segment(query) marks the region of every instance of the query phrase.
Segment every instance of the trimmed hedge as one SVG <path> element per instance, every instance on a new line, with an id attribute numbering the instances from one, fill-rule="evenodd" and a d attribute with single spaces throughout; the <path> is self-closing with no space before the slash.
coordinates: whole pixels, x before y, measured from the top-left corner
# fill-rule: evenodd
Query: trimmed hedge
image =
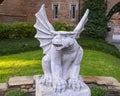
<path id="1" fill-rule="evenodd" d="M 37 39 L 33 38 L 23 38 L 21 39 L 12 39 L 0 40 L 0 45 L 3 45 L 1 46 L 0 47 L 0 56 L 5 55 L 13 54 L 23 52 L 36 50 L 41 48 L 39 46 L 39 41 Z"/>
<path id="2" fill-rule="evenodd" d="M 95 39 L 91 38 L 80 38 L 77 40 L 78 42 L 83 48 L 88 49 L 100 51 L 113 55 L 119 58 L 120 58 L 120 52 L 119 51 L 115 46 L 108 43 L 102 40 Z"/>
<path id="3" fill-rule="evenodd" d="M 0 39 L 9 39 L 24 38 L 29 38 L 34 36 L 36 32 L 35 28 L 33 27 L 33 23 L 18 22 L 14 23 L 11 23 L 13 24 L 7 23 L 0 23 Z"/>

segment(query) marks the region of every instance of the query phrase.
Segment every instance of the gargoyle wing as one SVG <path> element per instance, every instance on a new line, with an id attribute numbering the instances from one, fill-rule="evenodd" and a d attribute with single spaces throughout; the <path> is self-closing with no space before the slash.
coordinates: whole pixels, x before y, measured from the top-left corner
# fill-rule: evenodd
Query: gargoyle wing
<path id="1" fill-rule="evenodd" d="M 76 27 L 73 32 L 77 33 L 75 34 L 75 38 L 79 38 L 80 34 L 84 29 L 84 26 L 85 24 L 88 20 L 89 9 L 87 9 L 85 13 L 84 14 L 84 15 Z"/>
<path id="2" fill-rule="evenodd" d="M 52 25 L 50 23 L 47 18 L 45 9 L 45 5 L 44 4 L 40 7 L 42 8 L 36 13 L 36 22 L 34 26 L 36 28 L 37 32 L 35 36 L 35 38 L 37 38 L 38 39 L 40 43 L 40 47 L 44 48 L 43 49 L 43 53 L 46 54 L 47 54 L 47 53 L 50 49 L 52 42 L 53 37 L 54 39 L 55 34 L 54 33 L 54 29 Z"/>

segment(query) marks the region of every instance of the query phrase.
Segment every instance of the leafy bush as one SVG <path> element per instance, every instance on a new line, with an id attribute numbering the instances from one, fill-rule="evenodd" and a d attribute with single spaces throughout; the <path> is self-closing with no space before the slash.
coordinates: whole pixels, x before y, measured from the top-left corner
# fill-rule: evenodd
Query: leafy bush
<path id="1" fill-rule="evenodd" d="M 36 33 L 36 31 L 34 27 L 33 28 L 33 23 L 18 22 L 10 24 L 8 23 L 0 23 L 0 37 L 1 41 L 3 39 L 15 39 L 20 38 L 18 39 L 23 38 L 29 38 L 34 37 L 34 36 Z M 68 26 L 64 23 L 57 22 L 53 24 L 54 27 L 56 31 L 61 30 L 66 31 L 64 30 L 69 31 L 70 31 L 74 29 L 74 26 Z"/>
<path id="2" fill-rule="evenodd" d="M 8 23 L 0 23 L 0 39 L 9 39 L 24 38 L 29 38 L 34 36 L 36 31 L 35 30 L 33 26 L 33 23 L 27 23 L 23 22 L 25 23 L 21 22 L 17 22 L 15 23 L 10 24 Z"/>
<path id="3" fill-rule="evenodd" d="M 91 88 L 90 86 L 91 92 L 91 96 L 107 96 L 107 91 L 106 93 L 105 89 L 102 88 L 97 86 L 92 86 Z"/>
<path id="4" fill-rule="evenodd" d="M 106 35 L 107 31 L 107 22 L 105 14 L 106 10 L 105 0 L 85 0 L 83 7 L 81 11 L 82 14 L 82 16 L 87 8 L 91 11 L 90 12 L 88 17 L 88 21 L 86 25 L 85 24 L 85 29 L 83 33 L 82 31 L 82 36 L 84 37 L 88 37 L 100 39 L 104 39 Z M 94 7 L 91 7 L 92 6 Z"/>
<path id="5" fill-rule="evenodd" d="M 53 24 L 53 25 L 56 31 L 62 31 L 60 30 L 65 31 L 72 31 L 74 28 L 74 26 L 68 26 L 66 23 L 56 22 L 54 23 Z"/>
<path id="6" fill-rule="evenodd" d="M 25 92 L 19 89 L 14 89 L 16 90 L 12 90 L 6 93 L 4 96 L 27 96 L 29 95 Z"/>

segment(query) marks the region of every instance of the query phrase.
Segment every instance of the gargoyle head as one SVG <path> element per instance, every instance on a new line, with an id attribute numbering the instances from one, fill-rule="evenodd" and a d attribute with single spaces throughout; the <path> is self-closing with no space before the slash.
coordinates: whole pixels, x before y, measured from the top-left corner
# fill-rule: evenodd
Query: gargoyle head
<path id="1" fill-rule="evenodd" d="M 76 33 L 69 32 L 69 33 L 65 31 L 59 31 L 57 35 L 52 39 L 52 43 L 54 47 L 55 45 L 56 50 L 61 50 L 68 47 L 72 46 L 74 43 L 74 39 L 75 41 L 74 34 Z"/>

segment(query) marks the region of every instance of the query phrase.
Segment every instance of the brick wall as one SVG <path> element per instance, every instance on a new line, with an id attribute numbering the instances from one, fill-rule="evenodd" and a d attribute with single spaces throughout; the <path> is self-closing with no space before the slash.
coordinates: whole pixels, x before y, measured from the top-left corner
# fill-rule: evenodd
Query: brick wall
<path id="1" fill-rule="evenodd" d="M 35 22 L 35 16 L 34 16 L 36 12 L 40 9 L 41 5 L 44 3 L 46 6 L 47 17 L 49 18 L 49 21 L 53 23 L 54 22 L 67 22 L 69 24 L 76 24 L 79 20 L 78 21 L 79 13 L 80 9 L 79 11 L 79 0 L 66 0 L 65 2 L 62 0 L 50 0 L 52 1 L 44 0 L 36 0 L 36 2 L 33 1 L 35 0 L 29 0 L 32 2 L 27 2 L 27 21 L 33 22 L 34 20 Z M 78 5 L 77 8 L 78 6 L 78 8 L 76 12 L 76 17 L 77 17 L 75 21 L 73 21 L 69 18 L 71 18 L 70 15 L 70 4 L 73 4 L 71 3 L 76 4 Z M 53 12 L 52 5 L 54 4 L 58 4 L 59 6 L 58 15 L 59 13 L 58 17 L 59 18 L 55 20 L 54 18 L 53 20 Z"/>
<path id="2" fill-rule="evenodd" d="M 107 0 L 107 13 L 110 11 L 113 6 L 119 2 L 120 2 L 120 0 Z"/>
<path id="3" fill-rule="evenodd" d="M 82 2 L 83 4 L 84 0 L 64 0 L 66 1 L 62 0 L 4 0 L 0 5 L 0 22 L 13 22 L 20 21 L 35 22 L 35 14 L 40 8 L 43 3 L 46 5 L 47 15 L 49 19 L 49 20 L 51 23 L 56 22 L 66 22 L 71 25 L 76 24 L 78 23 L 80 15 L 80 10 L 82 7 Z M 70 8 L 70 4 L 76 4 L 77 6 L 76 14 L 76 18 L 75 20 L 71 20 Z M 57 20 L 53 19 L 53 12 L 52 5 L 55 4 L 59 4 L 59 8 L 58 12 L 59 16 Z M 107 12 L 109 12 L 109 11 L 115 4 L 119 2 L 119 0 L 107 0 L 108 4 L 106 5 L 108 5 Z"/>
<path id="4" fill-rule="evenodd" d="M 26 11 L 25 0 L 5 0 L 1 3 L 3 4 L 0 4 L 0 22 L 8 22 L 21 21 L 25 21 L 26 19 Z"/>
<path id="5" fill-rule="evenodd" d="M 112 15 L 110 22 L 111 20 L 111 23 L 116 24 L 120 24 L 120 14 L 118 13 L 114 14 L 113 13 L 113 17 Z"/>
<path id="6" fill-rule="evenodd" d="M 51 23 L 56 22 L 67 22 L 69 24 L 74 24 L 78 23 L 79 19 L 80 11 L 81 6 L 79 6 L 79 2 L 83 3 L 82 2 L 82 0 L 65 0 L 67 1 L 59 0 L 4 0 L 0 6 L 0 22 L 9 22 L 20 21 L 35 22 L 35 14 L 40 8 L 43 3 L 46 5 L 47 17 L 48 15 L 49 20 Z M 77 6 L 76 15 L 76 19 L 74 20 L 75 21 L 71 20 L 70 11 L 70 4 L 76 4 Z M 53 13 L 52 4 L 56 4 L 56 3 L 60 5 L 60 7 L 58 11 L 59 17 L 57 20 L 54 20 L 53 17 Z"/>

